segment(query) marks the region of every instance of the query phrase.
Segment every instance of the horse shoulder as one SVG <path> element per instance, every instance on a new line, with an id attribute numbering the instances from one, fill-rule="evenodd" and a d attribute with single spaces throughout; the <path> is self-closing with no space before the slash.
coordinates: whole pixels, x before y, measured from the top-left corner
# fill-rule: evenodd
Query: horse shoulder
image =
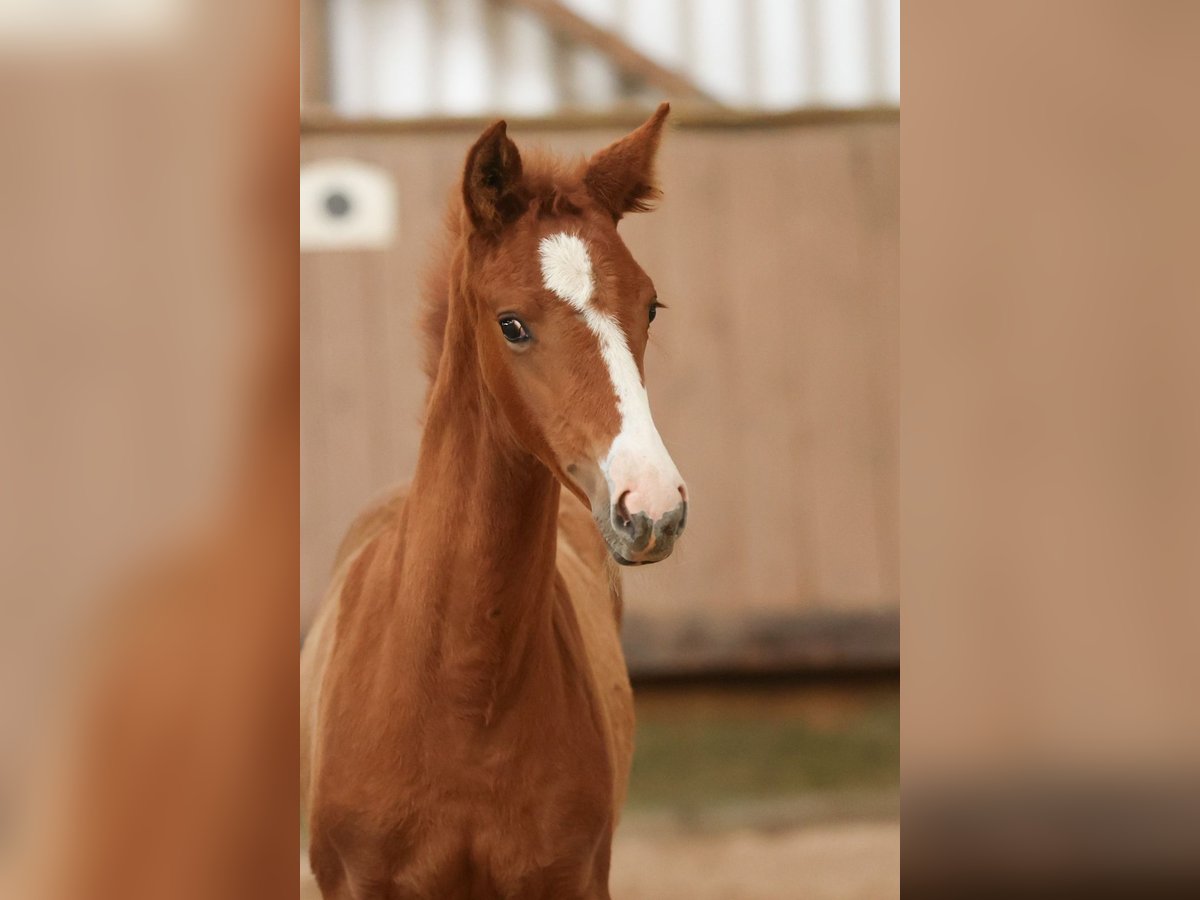
<path id="1" fill-rule="evenodd" d="M 391 489 L 371 503 L 354 519 L 340 543 L 335 557 L 334 574 L 306 636 L 300 653 L 300 720 L 301 798 L 307 806 L 314 767 L 315 742 L 317 735 L 317 711 L 320 701 L 321 688 L 336 638 L 336 627 L 343 592 L 350 570 L 368 547 L 397 523 L 407 496 L 407 484 Z"/>

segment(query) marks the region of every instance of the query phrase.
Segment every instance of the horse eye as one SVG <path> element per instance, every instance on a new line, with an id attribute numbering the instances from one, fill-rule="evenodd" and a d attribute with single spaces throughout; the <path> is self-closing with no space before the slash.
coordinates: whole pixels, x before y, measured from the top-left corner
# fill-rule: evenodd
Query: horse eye
<path id="1" fill-rule="evenodd" d="M 649 308 L 648 317 L 649 322 L 651 323 L 655 320 L 657 311 L 659 305 L 656 300 L 650 304 Z"/>
<path id="2" fill-rule="evenodd" d="M 511 343 L 520 343 L 530 340 L 530 335 L 522 322 L 516 318 L 511 316 L 507 316 L 499 320 L 500 327 L 505 338 Z"/>

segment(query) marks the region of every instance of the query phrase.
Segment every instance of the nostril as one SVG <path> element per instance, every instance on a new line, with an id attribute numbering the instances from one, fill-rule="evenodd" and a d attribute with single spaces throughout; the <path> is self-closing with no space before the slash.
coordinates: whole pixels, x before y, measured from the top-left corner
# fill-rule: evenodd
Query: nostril
<path id="1" fill-rule="evenodd" d="M 662 529 L 664 534 L 675 537 L 681 534 L 685 526 L 687 505 L 685 500 L 683 503 L 664 518 L 664 523 Z"/>
<path id="2" fill-rule="evenodd" d="M 625 490 L 618 498 L 613 508 L 614 516 L 614 524 L 621 530 L 631 535 L 633 528 L 633 521 L 626 504 L 626 499 L 630 492 Z"/>
<path id="3" fill-rule="evenodd" d="M 687 494 L 685 485 L 678 485 L 678 492 L 680 495 L 682 500 L 686 505 L 687 499 Z"/>
<path id="4" fill-rule="evenodd" d="M 620 495 L 616 504 L 616 509 L 619 517 L 622 524 L 627 525 L 631 524 L 631 517 L 626 506 L 626 499 L 630 492 L 627 490 Z"/>

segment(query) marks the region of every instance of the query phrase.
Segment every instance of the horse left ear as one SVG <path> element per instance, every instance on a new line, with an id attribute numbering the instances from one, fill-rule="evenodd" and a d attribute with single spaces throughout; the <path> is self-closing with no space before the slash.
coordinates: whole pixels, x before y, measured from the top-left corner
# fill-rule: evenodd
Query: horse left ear
<path id="1" fill-rule="evenodd" d="M 584 180 L 588 193 L 618 221 L 627 213 L 648 211 L 661 194 L 655 183 L 654 167 L 663 127 L 670 108 L 665 101 L 648 120 L 636 130 L 595 154 L 589 161 Z"/>
<path id="2" fill-rule="evenodd" d="M 506 122 L 501 120 L 486 129 L 469 151 L 465 167 L 462 185 L 464 204 L 472 223 L 479 232 L 490 235 L 498 234 L 506 224 L 519 217 L 526 201 L 521 188 L 522 164 L 518 149 L 506 133 Z"/>

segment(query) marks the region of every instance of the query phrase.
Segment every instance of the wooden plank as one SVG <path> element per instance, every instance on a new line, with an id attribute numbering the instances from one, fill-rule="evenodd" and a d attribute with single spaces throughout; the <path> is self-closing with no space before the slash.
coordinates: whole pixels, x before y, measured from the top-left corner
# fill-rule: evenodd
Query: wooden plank
<path id="1" fill-rule="evenodd" d="M 859 213 L 857 183 L 864 174 L 854 158 L 853 132 L 829 131 L 801 144 L 791 180 L 798 230 L 793 283 L 804 287 L 795 294 L 804 307 L 804 341 L 800 349 L 811 388 L 803 412 L 808 420 L 815 477 L 812 509 L 820 545 L 819 596 L 831 608 L 854 609 L 883 605 L 875 481 L 874 408 L 872 397 L 877 299 L 871 295 L 863 272 L 869 266 Z"/>
<path id="2" fill-rule="evenodd" d="M 331 561 L 325 557 L 332 553 L 326 533 L 329 516 L 328 485 L 323 475 L 327 453 L 324 438 L 326 424 L 317 398 L 322 390 L 324 371 L 320 357 L 324 334 L 318 316 L 321 299 L 320 271 L 322 262 L 309 254 L 300 254 L 300 379 L 301 401 L 300 492 L 300 596 L 302 629 L 309 624 L 328 577 Z"/>
<path id="3" fill-rule="evenodd" d="M 866 338 L 873 341 L 871 399 L 874 430 L 876 517 L 883 597 L 900 598 L 899 441 L 900 398 L 900 306 L 899 136 L 895 128 L 871 127 L 856 135 L 865 165 L 857 184 L 864 249 L 864 294 L 875 299 L 877 320 L 873 335 Z"/>
<path id="4" fill-rule="evenodd" d="M 504 0 L 512 5 L 524 8 L 537 15 L 554 31 L 575 42 L 591 47 L 604 54 L 626 72 L 665 92 L 667 97 L 693 101 L 716 107 L 723 105 L 685 74 L 660 64 L 632 46 L 616 33 L 597 25 L 569 8 L 558 0 Z"/>
<path id="5" fill-rule="evenodd" d="M 655 326 L 653 342 L 646 358 L 646 380 L 655 419 L 665 442 L 688 485 L 691 508 L 687 535 L 669 560 L 624 575 L 628 606 L 666 619 L 680 615 L 679 601 L 687 597 L 687 615 L 718 615 L 726 600 L 740 592 L 747 532 L 747 512 L 735 467 L 741 441 L 730 418 L 741 400 L 739 373 L 741 359 L 732 351 L 729 332 L 731 318 L 742 313 L 727 304 L 731 276 L 736 276 L 726 252 L 728 210 L 735 201 L 716 135 L 706 134 L 687 141 L 667 140 L 660 166 L 666 198 L 660 210 L 649 215 L 630 217 L 621 225 L 635 251 L 641 244 L 633 236 L 653 233 L 661 243 L 662 260 L 651 273 L 660 295 L 669 306 Z"/>
<path id="6" fill-rule="evenodd" d="M 797 182 L 792 141 L 785 135 L 766 135 L 754 141 L 739 140 L 726 154 L 739 156 L 741 164 L 728 167 L 735 205 L 729 214 L 726 256 L 736 268 L 730 293 L 723 301 L 729 310 L 730 349 L 738 360 L 740 387 L 737 405 L 727 413 L 742 444 L 736 462 L 747 533 L 742 586 L 757 607 L 809 608 L 819 601 L 820 541 L 813 513 L 814 483 L 819 474 L 813 461 L 811 432 L 803 413 L 814 401 L 803 350 L 811 326 L 799 297 L 806 281 L 797 251 L 800 236 L 792 225 L 806 199 L 794 186 Z"/>
<path id="7" fill-rule="evenodd" d="M 317 355 L 323 374 L 315 399 L 322 424 L 323 453 L 318 474 L 326 492 L 323 520 L 316 525 L 322 547 L 333 548 L 357 513 L 376 492 L 372 471 L 371 438 L 374 423 L 370 415 L 370 369 L 368 361 L 372 340 L 364 311 L 370 280 L 368 269 L 363 264 L 366 251 L 325 254 L 317 282 L 317 326 L 320 330 Z M 324 573 L 328 575 L 332 554 L 325 554 Z"/>
<path id="8" fill-rule="evenodd" d="M 320 380 L 304 402 L 316 405 L 312 414 L 318 417 L 320 436 L 314 438 L 319 454 L 310 470 L 326 495 L 320 522 L 306 523 L 317 544 L 313 549 L 309 603 L 316 602 L 328 576 L 333 549 L 356 514 L 376 492 L 371 446 L 376 421 L 372 415 L 372 387 L 374 373 L 371 366 L 375 340 L 367 310 L 374 301 L 371 251 L 344 251 L 316 254 L 306 270 L 315 283 L 306 298 L 312 308 L 305 325 L 320 332 L 310 345 L 313 359 L 320 372 Z M 347 156 L 342 143 L 330 147 L 333 156 Z"/>
<path id="9" fill-rule="evenodd" d="M 406 147 L 387 146 L 381 159 L 396 179 L 399 210 L 396 242 L 386 255 L 386 275 L 379 288 L 383 292 L 384 330 L 386 337 L 386 368 L 379 376 L 388 380 L 391 404 L 381 430 L 387 431 L 389 449 L 380 486 L 384 487 L 410 479 L 416 463 L 427 383 L 421 370 L 423 339 L 420 329 L 423 278 L 442 228 L 442 216 L 449 189 L 456 179 L 465 150 L 456 139 L 441 138 Z"/>

